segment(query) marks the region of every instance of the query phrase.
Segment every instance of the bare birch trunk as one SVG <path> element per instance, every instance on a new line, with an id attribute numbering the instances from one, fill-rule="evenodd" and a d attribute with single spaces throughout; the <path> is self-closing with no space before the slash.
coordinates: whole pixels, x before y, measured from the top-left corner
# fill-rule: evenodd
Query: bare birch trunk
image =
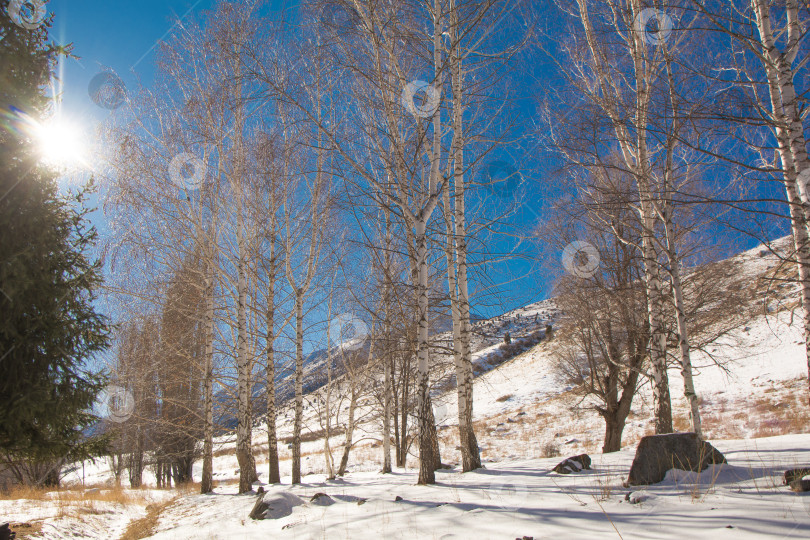
<path id="1" fill-rule="evenodd" d="M 245 259 L 246 255 L 241 204 L 240 203 L 238 220 L 237 237 L 239 253 L 237 265 L 237 349 L 238 393 L 237 455 L 240 471 L 239 493 L 250 491 L 255 477 L 255 464 L 251 458 L 251 442 L 252 428 L 250 404 L 250 362 L 247 349 L 247 287 L 245 265 Z"/>
<path id="2" fill-rule="evenodd" d="M 209 241 L 207 248 L 205 270 L 205 308 L 204 329 L 205 337 L 203 386 L 204 398 L 204 432 L 203 455 L 203 466 L 201 484 L 201 493 L 209 493 L 213 491 L 213 433 L 214 429 L 213 422 L 213 349 L 214 327 L 214 287 L 213 270 L 214 266 L 213 255 L 210 251 L 211 245 Z"/>
<path id="3" fill-rule="evenodd" d="M 303 308 L 304 294 L 303 290 L 299 288 L 296 292 L 295 298 L 296 342 L 295 383 L 295 406 L 293 439 L 292 458 L 292 484 L 301 484 L 301 439 L 303 404 Z"/>
<path id="4" fill-rule="evenodd" d="M 388 208 L 384 206 L 385 234 L 385 247 L 383 256 L 384 264 L 384 328 L 383 332 L 384 340 L 384 345 L 382 357 L 384 373 L 383 392 L 383 460 L 382 473 L 392 473 L 391 454 L 392 384 L 392 349 L 390 341 L 392 337 L 391 307 L 392 297 L 392 291 L 390 274 L 392 270 L 390 253 L 392 246 L 390 215 Z"/>
<path id="5" fill-rule="evenodd" d="M 275 334 L 275 291 L 276 271 L 277 267 L 275 257 L 275 220 L 273 220 L 271 244 L 270 249 L 270 269 L 268 279 L 266 325 L 266 420 L 268 442 L 268 463 L 269 469 L 268 484 L 277 484 L 281 482 L 280 478 L 279 461 L 276 421 L 275 362 L 274 348 Z"/>
<path id="6" fill-rule="evenodd" d="M 655 433 L 660 434 L 672 432 L 672 417 L 668 378 L 666 367 L 666 328 L 664 322 L 664 306 L 666 301 L 660 274 L 660 268 L 655 242 L 655 204 L 651 181 L 652 177 L 647 144 L 648 109 L 651 96 L 650 78 L 653 72 L 648 66 L 647 49 L 642 32 L 629 32 L 626 43 L 634 64 L 635 102 L 632 109 L 625 111 L 618 110 L 624 99 L 610 82 L 609 67 L 605 49 L 601 47 L 590 21 L 588 0 L 577 0 L 581 20 L 590 52 L 592 65 L 597 76 L 602 95 L 598 100 L 598 104 L 611 119 L 623 158 L 629 170 L 634 173 L 638 189 L 642 230 L 642 248 L 650 330 L 649 354 L 650 358 L 655 413 Z M 641 12 L 642 8 L 640 0 L 627 0 L 631 24 Z M 632 117 L 636 133 L 634 138 L 624 124 L 627 113 Z"/>
<path id="7" fill-rule="evenodd" d="M 430 422 L 433 412 L 429 410 L 431 403 L 429 393 L 429 357 L 428 294 L 428 276 L 427 253 L 426 224 L 421 220 L 416 223 L 418 281 L 417 286 L 418 310 L 417 361 L 417 412 L 419 435 L 419 469 L 418 484 L 435 484 L 433 445 L 432 436 L 435 432 L 435 424 L 431 427 Z"/>
<path id="8" fill-rule="evenodd" d="M 659 262 L 654 243 L 655 218 L 652 209 L 652 200 L 642 192 L 650 190 L 648 186 L 642 187 L 640 182 L 642 213 L 642 248 L 648 308 L 648 317 L 650 329 L 650 344 L 649 351 L 651 363 L 651 373 L 653 381 L 653 394 L 655 410 L 655 434 L 664 434 L 673 432 L 672 421 L 671 400 L 670 396 L 666 362 L 666 330 L 663 317 L 663 305 L 665 297 L 660 276 Z"/>
<path id="9" fill-rule="evenodd" d="M 802 116 L 798 104 L 794 82 L 796 75 L 793 65 L 800 51 L 805 32 L 799 20 L 799 6 L 797 0 L 786 0 L 785 7 L 787 41 L 784 46 L 785 52 L 780 52 L 770 17 L 771 3 L 764 0 L 751 0 L 761 41 L 763 65 L 768 79 L 771 112 L 776 120 L 774 129 L 779 146 L 779 154 L 782 165 L 787 198 L 790 208 L 791 226 L 793 234 L 801 292 L 805 343 L 805 353 L 808 370 L 808 400 L 810 404 L 810 248 L 808 234 L 810 223 L 810 194 L 806 182 L 810 181 L 810 161 L 807 154 Z M 806 185 L 797 185 L 799 178 Z"/>
<path id="10" fill-rule="evenodd" d="M 688 328 L 686 323 L 685 308 L 678 258 L 674 251 L 674 238 L 670 238 L 671 224 L 666 227 L 668 248 L 667 252 L 670 269 L 670 274 L 672 285 L 672 297 L 676 318 L 681 365 L 681 372 L 684 382 L 684 394 L 690 406 L 690 420 L 693 432 L 703 439 L 702 424 L 699 406 L 699 399 L 694 386 Z"/>
<path id="11" fill-rule="evenodd" d="M 327 380 L 325 401 L 324 408 L 324 420 L 323 422 L 325 431 L 324 442 L 324 456 L 327 473 L 327 479 L 332 480 L 335 478 L 334 465 L 330 442 L 331 428 L 331 413 L 330 408 L 331 404 L 332 378 L 331 334 L 327 325 Z M 327 316 L 327 320 L 331 321 L 332 313 L 331 309 L 332 307 L 331 296 L 330 294 L 329 309 Z"/>
<path id="12" fill-rule="evenodd" d="M 392 383 L 391 370 L 391 363 L 389 359 L 385 357 L 384 362 L 384 408 L 383 431 L 383 460 L 382 473 L 392 473 L 391 448 L 391 431 L 392 409 L 391 405 L 392 397 L 391 387 Z"/>
<path id="13" fill-rule="evenodd" d="M 473 397 L 472 380 L 473 376 L 470 337 L 470 312 L 467 269 L 467 240 L 465 202 L 464 153 L 465 146 L 463 116 L 464 110 L 463 99 L 462 62 L 459 42 L 458 13 L 455 2 L 451 2 L 450 25 L 451 42 L 455 45 L 451 71 L 453 95 L 453 143 L 452 156 L 454 169 L 453 174 L 455 193 L 453 198 L 457 273 L 457 295 L 451 294 L 451 301 L 454 296 L 458 305 L 456 322 L 456 311 L 454 311 L 454 326 L 458 321 L 460 353 L 456 370 L 457 382 L 459 428 L 463 472 L 468 472 L 481 467 L 480 455 L 472 421 Z"/>
<path id="14" fill-rule="evenodd" d="M 351 394 L 345 438 L 343 448 L 343 452 L 337 474 L 339 476 L 344 476 L 347 468 L 350 452 L 353 445 L 353 432 L 355 428 L 355 420 L 357 400 L 357 392 L 353 381 L 351 384 Z"/>
<path id="15" fill-rule="evenodd" d="M 411 367 L 408 357 L 407 366 L 400 375 L 401 377 L 400 408 L 399 412 L 400 416 L 398 436 L 397 455 L 397 466 L 402 468 L 406 467 L 407 461 L 407 450 L 409 445 L 408 436 L 408 398 L 411 392 L 409 375 Z"/>
<path id="16" fill-rule="evenodd" d="M 699 401 L 694 384 L 691 357 L 690 335 L 686 320 L 684 296 L 681 278 L 674 217 L 673 186 L 674 155 L 677 137 L 681 125 L 678 112 L 674 112 L 667 140 L 664 180 L 663 199 L 659 216 L 663 224 L 665 240 L 665 251 L 667 258 L 671 287 L 671 298 L 675 312 L 681 369 L 684 385 L 684 395 L 689 404 L 692 430 L 699 438 L 703 438 Z M 666 69 L 669 91 L 670 103 L 673 111 L 677 111 L 679 100 L 672 69 L 672 60 L 664 43 L 664 52 L 666 59 Z"/>

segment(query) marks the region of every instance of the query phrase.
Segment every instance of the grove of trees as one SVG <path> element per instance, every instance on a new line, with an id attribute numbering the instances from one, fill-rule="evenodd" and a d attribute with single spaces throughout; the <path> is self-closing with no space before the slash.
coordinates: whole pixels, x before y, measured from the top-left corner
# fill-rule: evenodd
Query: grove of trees
<path id="1" fill-rule="evenodd" d="M 807 0 L 548 0 L 305 0 L 283 9 L 261 0 L 219 0 L 212 9 L 185 18 L 157 48 L 154 84 L 128 89 L 125 105 L 104 126 L 106 169 L 98 172 L 106 224 L 101 253 L 107 266 L 106 297 L 116 323 L 114 335 L 92 304 L 102 268 L 85 253 L 97 239 L 84 214 L 56 196 L 54 176 L 36 167 L 25 138 L 0 131 L 2 149 L 0 304 L 2 308 L 0 395 L 23 395 L 0 407 L 0 448 L 6 463 L 42 463 L 90 456 L 79 433 L 95 419 L 88 411 L 105 378 L 82 370 L 82 361 L 110 346 L 109 376 L 135 403 L 125 421 L 104 423 L 112 468 L 137 488 L 150 467 L 159 486 L 191 482 L 194 462 L 202 459 L 201 492 L 213 491 L 214 456 L 223 437 L 234 443 L 242 494 L 258 479 L 256 452 L 267 453 L 269 483 L 281 483 L 281 457 L 289 447 L 293 485 L 305 475 L 302 444 L 321 438 L 328 477 L 344 475 L 358 439 L 376 438 L 383 474 L 417 456 L 419 484 L 432 484 L 449 451 L 467 473 L 482 466 L 474 418 L 474 316 L 511 287 L 501 268 L 552 261 L 556 271 L 543 278 L 563 314 L 556 330 L 558 375 L 605 421 L 604 452 L 618 451 L 634 398 L 645 384 L 652 390 L 654 433 L 673 432 L 672 396 L 684 395 L 693 432 L 704 435 L 692 356 L 750 320 L 752 286 L 722 258 L 745 239 L 770 240 L 775 230 L 792 234 L 791 264 L 799 286 L 810 383 L 810 178 L 806 139 L 809 6 Z M 1 49 L 5 66 L 0 106 L 38 117 L 44 114 L 43 82 L 51 76 L 54 48 L 46 44 L 46 30 L 23 31 L 4 18 Z M 446 389 L 455 390 L 457 449 L 441 447 L 433 398 Z M 17 374 L 28 357 L 43 376 Z M 669 370 L 681 372 L 683 389 L 670 387 Z M 726 249 L 713 239 L 727 235 L 738 242 Z M 370 422 L 378 428 L 373 436 L 359 427 Z M 278 432 L 291 425 L 289 442 Z"/>

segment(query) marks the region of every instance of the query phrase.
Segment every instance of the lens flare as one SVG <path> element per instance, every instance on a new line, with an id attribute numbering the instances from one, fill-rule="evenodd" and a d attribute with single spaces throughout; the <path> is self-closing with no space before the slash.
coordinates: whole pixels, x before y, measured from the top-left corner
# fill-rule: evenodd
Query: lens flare
<path id="1" fill-rule="evenodd" d="M 46 164 L 59 168 L 69 168 L 77 166 L 84 162 L 84 152 L 82 132 L 76 125 L 63 118 L 53 118 L 37 126 L 35 132 L 38 142 L 41 157 Z"/>

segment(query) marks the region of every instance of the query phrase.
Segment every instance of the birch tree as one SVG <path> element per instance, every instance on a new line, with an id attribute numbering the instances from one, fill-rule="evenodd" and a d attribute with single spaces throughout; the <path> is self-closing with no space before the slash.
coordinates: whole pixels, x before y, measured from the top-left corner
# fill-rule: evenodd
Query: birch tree
<path id="1" fill-rule="evenodd" d="M 577 88 L 607 119 L 618 147 L 625 169 L 632 174 L 638 189 L 638 211 L 642 228 L 641 239 L 650 331 L 649 351 L 655 411 L 656 433 L 668 433 L 672 431 L 672 414 L 667 369 L 667 348 L 664 318 L 666 299 L 660 264 L 661 251 L 657 244 L 656 185 L 652 164 L 652 152 L 650 146 L 650 116 L 656 81 L 662 76 L 662 50 L 647 42 L 645 29 L 638 29 L 644 7 L 639 0 L 609 0 L 598 6 L 590 0 L 577 0 L 575 8 L 570 11 L 581 27 L 585 43 L 584 54 L 571 53 L 574 57 Z M 618 42 L 609 44 L 601 32 L 620 38 Z M 593 19 L 594 11 L 598 11 L 598 29 Z"/>
<path id="2" fill-rule="evenodd" d="M 327 204 L 326 192 L 327 187 L 324 163 L 326 148 L 316 144 L 315 171 L 312 178 L 301 177 L 289 171 L 287 177 L 293 185 L 297 184 L 309 192 L 307 198 L 294 198 L 289 192 L 285 200 L 283 217 L 285 231 L 284 246 L 285 272 L 288 283 L 294 294 L 295 350 L 295 406 L 292 457 L 292 484 L 301 483 L 301 437 L 303 406 L 303 386 L 304 366 L 303 362 L 304 332 L 304 304 L 317 271 L 323 239 Z M 304 253 L 302 258 L 297 257 L 297 253 Z M 321 137 L 315 135 L 319 142 Z"/>
<path id="3" fill-rule="evenodd" d="M 727 3 L 708 2 L 693 0 L 692 4 L 710 23 L 710 28 L 731 39 L 731 51 L 723 57 L 734 60 L 721 67 L 737 74 L 732 84 L 743 91 L 752 104 L 751 113 L 726 116 L 724 120 L 741 124 L 742 128 L 756 134 L 763 126 L 770 134 L 774 144 L 759 142 L 758 136 L 752 147 L 759 152 L 764 166 L 751 166 L 758 172 L 779 176 L 785 190 L 793 238 L 802 305 L 806 357 L 808 366 L 808 384 L 810 384 L 810 234 L 807 229 L 810 221 L 810 169 L 804 125 L 808 110 L 802 105 L 807 89 L 800 86 L 806 78 L 808 58 L 805 38 L 810 26 L 810 13 L 804 0 L 786 0 L 779 2 L 764 0 L 738 0 Z"/>

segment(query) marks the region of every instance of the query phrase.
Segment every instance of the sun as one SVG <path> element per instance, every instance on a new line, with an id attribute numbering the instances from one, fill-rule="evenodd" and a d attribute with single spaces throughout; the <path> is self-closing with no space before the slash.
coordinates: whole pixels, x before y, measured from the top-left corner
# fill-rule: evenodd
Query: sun
<path id="1" fill-rule="evenodd" d="M 64 118 L 52 118 L 37 126 L 36 133 L 40 154 L 44 163 L 59 169 L 69 169 L 80 165 L 85 161 L 82 131 L 78 126 Z"/>

